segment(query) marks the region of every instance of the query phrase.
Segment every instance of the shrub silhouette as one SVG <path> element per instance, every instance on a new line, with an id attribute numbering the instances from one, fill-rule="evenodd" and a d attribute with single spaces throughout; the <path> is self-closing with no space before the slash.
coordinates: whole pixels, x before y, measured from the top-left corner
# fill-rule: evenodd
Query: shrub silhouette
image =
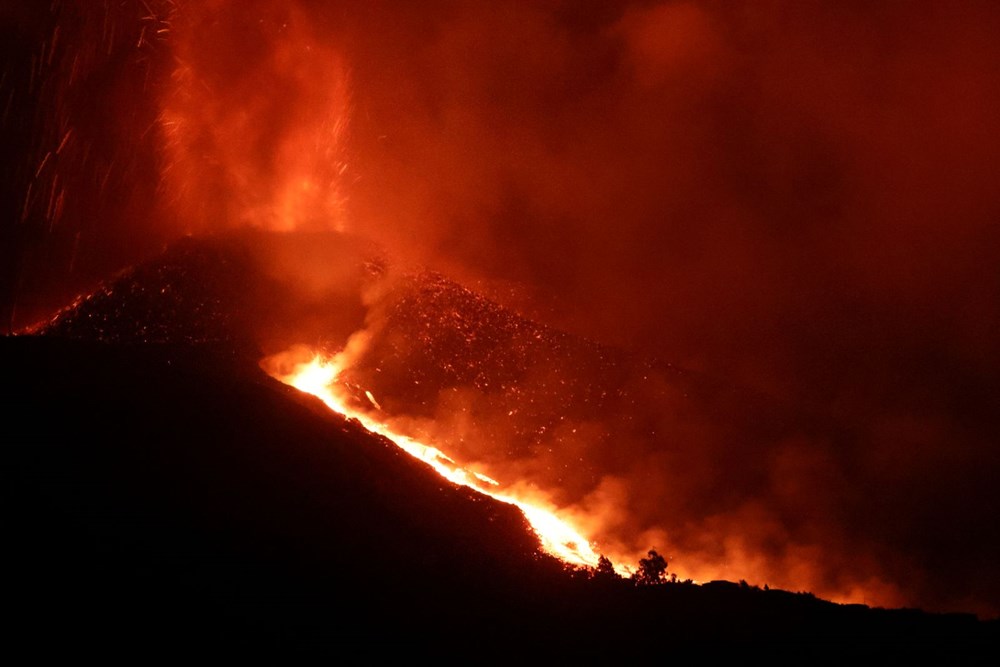
<path id="1" fill-rule="evenodd" d="M 603 555 L 599 557 L 598 563 L 592 574 L 592 578 L 597 581 L 606 582 L 612 582 L 620 580 L 622 577 L 616 572 L 610 559 Z"/>
<path id="2" fill-rule="evenodd" d="M 652 549 L 648 551 L 648 557 L 640 559 L 638 571 L 633 574 L 633 580 L 638 585 L 652 585 L 665 583 L 667 579 L 666 577 L 667 563 L 666 559 L 656 551 Z"/>

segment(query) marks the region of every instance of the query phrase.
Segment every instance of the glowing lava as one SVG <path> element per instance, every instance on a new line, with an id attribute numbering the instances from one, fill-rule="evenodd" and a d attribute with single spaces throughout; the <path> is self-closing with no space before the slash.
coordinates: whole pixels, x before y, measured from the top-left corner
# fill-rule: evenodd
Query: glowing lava
<path id="1" fill-rule="evenodd" d="M 304 361 L 288 361 L 293 358 L 302 359 L 301 353 L 296 350 L 263 360 L 261 366 L 275 378 L 300 390 L 318 397 L 331 409 L 348 418 L 355 419 L 369 431 L 385 437 L 411 455 L 430 465 L 435 471 L 453 483 L 474 489 L 499 501 L 518 507 L 526 518 L 539 538 L 543 549 L 563 561 L 577 566 L 596 567 L 600 557 L 590 542 L 567 522 L 536 500 L 528 500 L 498 491 L 499 483 L 485 475 L 464 469 L 439 449 L 394 431 L 387 425 L 364 412 L 351 407 L 349 393 L 338 379 L 342 371 L 348 367 L 346 351 L 332 356 L 310 351 Z M 378 403 L 369 391 L 363 393 L 378 410 Z"/>

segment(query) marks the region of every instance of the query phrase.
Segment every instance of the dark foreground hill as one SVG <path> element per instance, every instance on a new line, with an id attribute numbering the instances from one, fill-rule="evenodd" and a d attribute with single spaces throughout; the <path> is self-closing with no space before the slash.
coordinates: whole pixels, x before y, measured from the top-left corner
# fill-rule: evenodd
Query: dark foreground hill
<path id="1" fill-rule="evenodd" d="M 331 414 L 310 398 L 272 380 L 232 347 L 214 344 L 123 344 L 20 335 L 0 339 L 0 359 L 4 373 L 4 531 L 8 561 L 5 599 L 11 615 L 10 638 L 37 656 L 214 657 L 281 656 L 347 657 L 360 649 L 369 657 L 404 653 L 456 662 L 492 662 L 514 657 L 586 658 L 594 662 L 632 658 L 661 659 L 682 645 L 711 653 L 722 644 L 750 645 L 791 656 L 855 657 L 875 649 L 934 652 L 959 660 L 998 657 L 998 625 L 971 616 L 836 605 L 809 595 L 728 584 L 635 586 L 626 581 L 605 581 L 567 570 L 540 552 L 518 511 L 448 484 L 388 443 Z"/>
<path id="2" fill-rule="evenodd" d="M 811 595 L 722 582 L 647 586 L 568 569 L 544 553 L 518 510 L 447 482 L 391 444 L 263 373 L 260 357 L 302 337 L 342 336 L 365 323 L 358 296 L 367 278 L 383 270 L 360 247 L 298 239 L 182 240 L 156 259 L 120 275 L 31 334 L 1 338 L 5 550 L 8 563 L 5 590 L 12 646 L 40 657 L 215 658 L 393 656 L 471 663 L 547 658 L 593 662 L 665 659 L 680 647 L 710 654 L 721 646 L 750 646 L 792 658 L 851 659 L 878 650 L 994 664 L 1000 647 L 1000 623 L 973 616 L 837 605 Z M 477 383 L 480 369 L 527 384 L 521 375 L 547 363 L 559 387 L 559 368 L 594 367 L 613 380 L 617 362 L 605 352 L 489 308 L 476 295 L 424 278 L 419 283 L 404 282 L 375 343 L 383 379 L 367 378 L 389 400 L 414 379 Z M 575 394 L 560 394 L 559 410 L 621 411 L 621 405 L 597 402 L 590 384 Z M 335 280 L 302 289 L 302 276 L 335 274 Z M 301 270 L 293 291 L 288 265 L 303 269 L 311 261 L 322 271 Z M 402 346 L 397 330 L 427 344 Z M 488 397 L 502 407 L 514 397 L 493 392 Z M 314 247 L 338 249 L 310 255 Z"/>

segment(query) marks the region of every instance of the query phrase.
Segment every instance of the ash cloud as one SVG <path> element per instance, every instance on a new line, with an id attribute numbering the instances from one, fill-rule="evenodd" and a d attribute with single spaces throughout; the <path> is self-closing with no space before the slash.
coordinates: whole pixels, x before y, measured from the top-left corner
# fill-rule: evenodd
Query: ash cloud
<path id="1" fill-rule="evenodd" d="M 636 532 L 668 515 L 679 566 L 685 550 L 745 554 L 739 561 L 757 561 L 760 580 L 792 570 L 817 590 L 857 590 L 877 588 L 894 601 L 948 609 L 972 603 L 995 612 L 1000 586 L 988 563 L 998 554 L 996 473 L 1000 237 L 998 223 L 1000 55 L 992 37 L 1000 26 L 1000 13 L 992 3 L 754 3 L 675 2 L 587 5 L 435 3 L 417 10 L 382 3 L 354 19 L 370 29 L 351 43 L 356 92 L 354 221 L 395 247 L 415 247 L 427 261 L 465 279 L 529 285 L 542 320 L 592 339 L 639 350 L 823 415 L 852 434 L 848 437 L 803 431 L 766 445 L 752 466 L 725 465 L 745 439 L 707 414 L 685 430 L 665 416 L 663 428 L 674 435 L 670 454 L 641 443 L 615 443 L 634 452 L 635 470 L 613 477 L 628 493 Z"/>
<path id="2" fill-rule="evenodd" d="M 604 440 L 602 424 L 577 423 L 565 450 L 615 468 L 575 472 L 558 462 L 560 449 L 516 459 L 513 465 L 539 484 L 568 489 L 566 503 L 602 517 L 609 534 L 640 550 L 652 542 L 695 576 L 719 576 L 807 589 L 856 600 L 995 613 L 1000 609 L 1000 12 L 994 2 L 322 2 L 301 0 L 288 6 L 295 27 L 323 56 L 329 68 L 308 60 L 270 81 L 286 84 L 290 70 L 336 86 L 349 79 L 349 130 L 337 133 L 333 173 L 320 158 L 329 157 L 329 145 L 307 151 L 324 184 L 337 181 L 336 227 L 375 239 L 397 258 L 436 267 L 536 320 L 610 346 L 670 361 L 741 396 L 757 392 L 802 421 L 720 390 L 693 409 L 682 394 L 636 408 L 662 437 Z M 200 42 L 195 53 L 205 81 L 234 67 L 240 74 L 202 96 L 219 115 L 244 107 L 247 80 L 241 65 L 270 63 L 284 37 L 246 22 L 259 11 L 272 28 L 286 17 L 267 3 L 177 3 L 178 12 L 217 13 L 211 31 L 226 57 Z M 106 194 L 83 217 L 63 219 L 64 246 L 77 237 L 79 262 L 96 270 L 137 257 L 134 235 L 148 231 L 132 209 Z M 327 129 L 326 116 L 293 111 L 273 98 L 256 106 L 262 157 L 250 179 L 295 172 L 274 155 L 313 138 L 303 124 Z M 203 137 L 193 147 L 205 150 L 199 198 L 230 191 L 233 182 L 208 169 L 227 144 Z M 117 190 L 175 212 L 176 189 L 150 196 L 144 184 Z M 142 248 L 182 231 L 168 213 L 158 217 Z M 209 201 L 216 213 L 197 220 L 202 230 L 243 218 Z M 154 119 L 170 96 L 139 97 L 139 120 Z M 255 34 L 252 59 L 232 56 Z M 316 94 L 288 94 L 288 106 L 315 100 Z M 118 149 L 129 142 L 118 135 L 106 139 Z"/>

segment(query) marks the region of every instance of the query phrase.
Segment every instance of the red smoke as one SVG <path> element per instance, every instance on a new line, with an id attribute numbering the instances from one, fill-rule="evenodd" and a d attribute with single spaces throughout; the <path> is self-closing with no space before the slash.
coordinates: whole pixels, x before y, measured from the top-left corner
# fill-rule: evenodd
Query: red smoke
<path id="1" fill-rule="evenodd" d="M 172 82 L 161 94 L 160 124 L 165 144 L 164 184 L 181 224 L 193 232 L 245 225 L 278 231 L 342 229 L 345 194 L 342 190 L 342 178 L 347 168 L 342 146 L 349 113 L 347 73 L 336 49 L 313 34 L 309 17 L 293 4 L 268 2 L 233 3 L 226 0 L 183 5 L 171 13 Z"/>
<path id="2" fill-rule="evenodd" d="M 635 456 L 635 471 L 607 481 L 597 492 L 627 505 L 634 530 L 662 525 L 679 567 L 704 558 L 725 574 L 878 601 L 995 610 L 999 586 L 990 564 L 997 554 L 997 392 L 1000 301 L 999 170 L 1000 53 L 994 42 L 1000 15 L 993 3 L 758 3 L 751 7 L 710 3 L 626 3 L 580 11 L 562 3 L 491 6 L 444 3 L 408 10 L 380 5 L 358 20 L 374 28 L 354 44 L 358 111 L 353 156 L 361 178 L 352 194 L 357 221 L 396 248 L 416 245 L 428 261 L 462 276 L 531 286 L 536 315 L 569 330 L 652 354 L 805 407 L 840 424 L 846 433 L 791 432 L 745 460 L 743 427 L 723 424 L 725 413 L 663 419 L 671 449 L 652 443 L 615 443 Z"/>

